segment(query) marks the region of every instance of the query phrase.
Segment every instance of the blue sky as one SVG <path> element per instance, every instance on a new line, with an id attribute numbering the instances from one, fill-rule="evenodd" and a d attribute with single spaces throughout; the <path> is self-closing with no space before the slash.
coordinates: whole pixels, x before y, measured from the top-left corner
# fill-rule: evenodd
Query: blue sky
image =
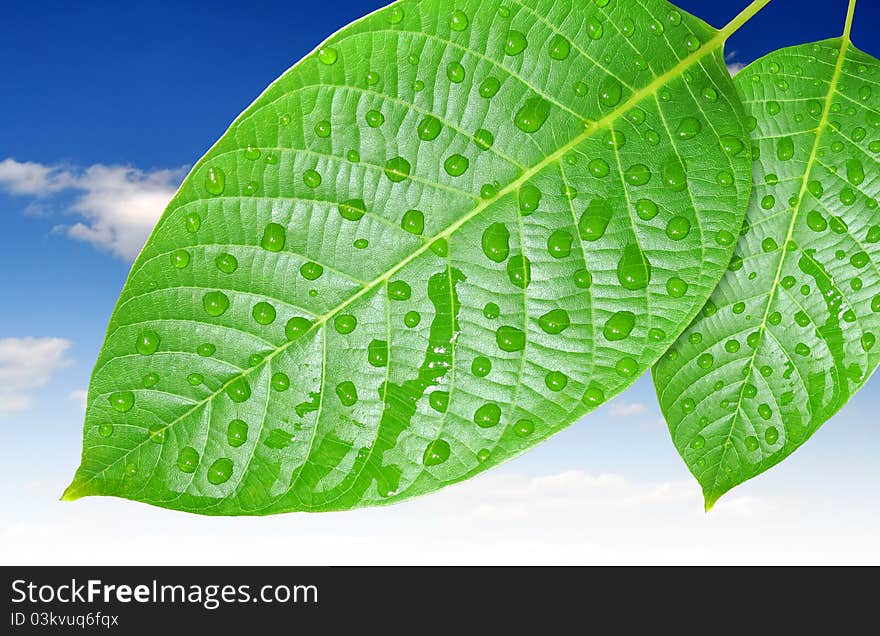
<path id="1" fill-rule="evenodd" d="M 145 541 L 173 530 L 177 548 L 165 557 L 209 561 L 214 539 L 262 536 L 264 547 L 252 559 L 267 562 L 297 537 L 318 546 L 307 553 L 286 549 L 284 563 L 360 561 L 364 546 L 396 545 L 395 562 L 483 561 L 665 561 L 760 560 L 761 552 L 771 561 L 880 560 L 872 536 L 880 532 L 876 421 L 880 387 L 877 378 L 792 458 L 725 499 L 711 516 L 703 515 L 698 491 L 668 439 L 649 382 L 643 378 L 630 392 L 535 450 L 482 479 L 431 497 L 388 509 L 355 513 L 360 533 L 352 534 L 349 518 L 336 515 L 211 522 L 121 501 L 89 499 L 69 505 L 56 501 L 79 460 L 82 411 L 77 392 L 84 390 L 108 319 L 138 244 L 183 174 L 263 88 L 331 32 L 386 3 L 366 0 L 308 3 L 218 2 L 7 2 L 0 26 L 0 72 L 5 86 L 0 105 L 0 163 L 0 185 L 0 271 L 5 272 L 3 310 L 0 314 L 0 473 L 4 514 L 0 527 L 0 561 L 143 561 Z M 847 0 L 776 0 L 729 41 L 730 62 L 747 63 L 778 47 L 835 36 L 841 32 Z M 871 29 L 880 23 L 880 2 L 860 0 L 852 39 L 859 48 L 880 57 L 880 42 Z M 720 28 L 746 4 L 745 0 L 681 0 L 678 5 Z M 406 538 L 410 533 L 437 534 L 432 551 Z M 96 540 L 111 524 L 113 537 Z M 503 527 L 506 541 L 495 539 Z"/>

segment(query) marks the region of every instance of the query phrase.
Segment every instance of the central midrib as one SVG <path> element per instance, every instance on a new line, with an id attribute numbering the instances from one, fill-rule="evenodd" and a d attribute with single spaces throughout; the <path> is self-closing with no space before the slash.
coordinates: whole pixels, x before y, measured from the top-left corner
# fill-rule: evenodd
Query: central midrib
<path id="1" fill-rule="evenodd" d="M 830 108 L 842 70 L 849 42 L 848 37 L 844 36 L 841 41 L 837 62 L 831 79 L 829 83 L 822 116 L 816 128 L 816 137 L 808 159 L 796 205 L 794 207 L 786 238 L 782 246 L 780 258 L 776 273 L 770 291 L 762 320 L 758 328 L 759 338 L 748 364 L 749 373 L 744 380 L 743 389 L 752 375 L 761 340 L 767 329 L 767 323 L 773 302 L 780 283 L 782 271 L 786 261 L 787 251 L 787 246 L 793 237 L 795 227 L 808 186 L 809 178 L 816 162 L 821 139 L 825 128 L 827 127 Z M 722 447 L 722 452 L 712 486 L 713 491 L 717 486 L 724 458 L 727 451 L 727 445 L 732 436 L 739 418 L 744 398 L 744 389 L 741 390 L 728 434 Z"/>
<path id="2" fill-rule="evenodd" d="M 655 78 L 644 87 L 632 93 L 626 101 L 595 122 L 584 121 L 587 126 L 586 130 L 525 171 L 516 179 L 500 190 L 495 197 L 479 204 L 466 214 L 429 240 L 384 274 L 374 279 L 336 307 L 315 319 L 312 325 L 296 339 L 285 343 L 264 357 L 261 363 L 234 376 L 215 391 L 160 429 L 163 433 L 222 394 L 232 383 L 262 368 L 276 356 L 282 353 L 294 344 L 301 342 L 315 329 L 321 326 L 340 311 L 386 282 L 400 270 L 430 249 L 433 244 L 452 235 L 460 228 L 507 195 L 516 191 L 530 179 L 559 160 L 568 152 L 611 124 L 630 109 L 644 99 L 653 95 L 670 81 L 682 75 L 684 71 L 720 48 L 733 30 L 738 27 L 739 17 L 715 35 L 696 51 L 683 58 L 669 70 Z M 73 496 L 87 484 L 110 469 L 145 444 L 147 440 L 136 444 L 116 459 L 91 475 L 88 479 L 70 487 L 65 495 Z M 760 0 L 758 10 L 770 0 Z M 754 6 L 750 5 L 741 16 Z"/>

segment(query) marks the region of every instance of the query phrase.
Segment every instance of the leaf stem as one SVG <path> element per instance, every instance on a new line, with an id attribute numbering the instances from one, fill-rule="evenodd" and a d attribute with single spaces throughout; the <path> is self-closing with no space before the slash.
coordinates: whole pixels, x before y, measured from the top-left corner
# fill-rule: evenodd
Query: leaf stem
<path id="1" fill-rule="evenodd" d="M 723 40 L 727 39 L 767 5 L 772 0 L 754 0 L 749 5 L 724 27 L 721 29 L 720 33 Z M 851 0 L 851 3 L 854 4 L 855 0 Z"/>
<path id="2" fill-rule="evenodd" d="M 849 0 L 848 8 L 843 37 L 847 41 L 851 41 L 851 32 L 856 3 L 856 0 Z"/>

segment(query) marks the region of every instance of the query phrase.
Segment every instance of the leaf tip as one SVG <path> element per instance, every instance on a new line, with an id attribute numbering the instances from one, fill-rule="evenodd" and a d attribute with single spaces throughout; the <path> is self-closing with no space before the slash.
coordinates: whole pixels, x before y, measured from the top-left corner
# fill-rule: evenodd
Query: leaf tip
<path id="1" fill-rule="evenodd" d="M 65 489 L 60 498 L 60 501 L 67 501 L 65 502 L 75 501 L 85 496 L 78 484 L 76 479 L 74 479 L 69 486 Z"/>

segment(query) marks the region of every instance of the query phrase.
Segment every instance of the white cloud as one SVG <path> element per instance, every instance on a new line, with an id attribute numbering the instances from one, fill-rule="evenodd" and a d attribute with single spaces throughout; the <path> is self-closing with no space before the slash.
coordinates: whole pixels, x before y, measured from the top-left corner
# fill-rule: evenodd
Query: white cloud
<path id="1" fill-rule="evenodd" d="M 641 403 L 613 402 L 610 407 L 610 414 L 614 417 L 629 417 L 647 412 L 647 406 Z"/>
<path id="2" fill-rule="evenodd" d="M 85 411 L 87 404 L 87 398 L 88 392 L 84 389 L 80 389 L 71 392 L 68 397 L 72 400 L 78 402 L 83 410 Z"/>
<path id="3" fill-rule="evenodd" d="M 0 162 L 0 187 L 12 194 L 36 198 L 25 208 L 28 213 L 46 214 L 49 197 L 67 192 L 73 193 L 74 201 L 64 206 L 66 212 L 78 216 L 81 220 L 70 225 L 61 225 L 57 228 L 73 238 L 91 243 L 128 260 L 134 259 L 175 191 L 184 173 L 185 169 L 145 171 L 126 166 L 109 166 L 98 164 L 83 169 L 61 166 L 52 166 L 31 162 L 21 162 L 8 158 Z"/>
<path id="4" fill-rule="evenodd" d="M 732 77 L 736 75 L 748 65 L 736 62 L 734 63 L 727 63 L 727 69 Z"/>
<path id="5" fill-rule="evenodd" d="M 70 363 L 64 355 L 71 345 L 70 341 L 59 338 L 0 338 L 0 416 L 29 408 L 31 404 L 31 392 L 47 383 L 54 372 Z"/>

